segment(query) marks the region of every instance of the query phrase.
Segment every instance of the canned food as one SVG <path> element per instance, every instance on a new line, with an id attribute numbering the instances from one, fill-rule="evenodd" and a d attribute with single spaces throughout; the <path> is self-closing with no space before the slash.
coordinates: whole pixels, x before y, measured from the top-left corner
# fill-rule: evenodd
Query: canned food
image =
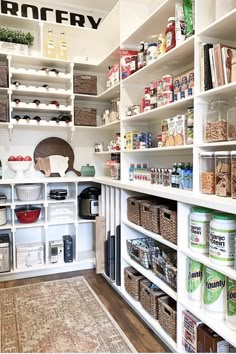
<path id="1" fill-rule="evenodd" d="M 158 95 L 162 94 L 163 90 L 163 80 L 158 80 L 157 83 L 157 95 Z"/>
<path id="2" fill-rule="evenodd" d="M 151 91 L 150 87 L 146 87 L 145 90 L 145 101 L 148 100 L 150 100 L 151 95 Z"/>
<path id="3" fill-rule="evenodd" d="M 163 85 L 163 91 L 173 91 L 173 76 L 171 75 L 165 75 L 162 77 Z"/>
<path id="4" fill-rule="evenodd" d="M 167 92 L 163 92 L 163 97 L 162 95 L 163 99 L 162 97 L 162 103 L 163 105 L 168 104 L 173 102 L 173 91 L 165 91 Z"/>

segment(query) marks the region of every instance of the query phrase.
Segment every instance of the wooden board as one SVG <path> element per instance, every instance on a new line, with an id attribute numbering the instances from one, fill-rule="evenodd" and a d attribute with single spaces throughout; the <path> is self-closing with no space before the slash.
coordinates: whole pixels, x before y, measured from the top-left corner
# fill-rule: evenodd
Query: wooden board
<path id="1" fill-rule="evenodd" d="M 64 140 L 60 138 L 55 137 L 51 137 L 41 141 L 36 147 L 34 151 L 34 161 L 36 165 L 36 158 L 41 157 L 46 157 L 54 155 L 60 155 L 65 157 L 69 157 L 68 166 L 68 170 L 67 168 L 66 172 L 71 171 L 75 172 L 78 176 L 80 176 L 80 172 L 74 169 L 73 164 L 74 166 L 74 152 L 71 146 Z M 49 176 L 55 177 L 60 175 L 57 173 L 51 173 L 51 175 Z"/>

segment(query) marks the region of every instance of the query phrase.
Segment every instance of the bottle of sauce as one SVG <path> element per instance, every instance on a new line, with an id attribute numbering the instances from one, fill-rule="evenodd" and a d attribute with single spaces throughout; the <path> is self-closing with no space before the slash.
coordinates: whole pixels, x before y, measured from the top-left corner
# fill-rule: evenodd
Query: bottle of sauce
<path id="1" fill-rule="evenodd" d="M 168 20 L 168 24 L 165 32 L 166 40 L 166 52 L 167 52 L 172 49 L 176 46 L 175 28 L 175 18 L 173 17 L 169 17 Z"/>
<path id="2" fill-rule="evenodd" d="M 161 32 L 160 34 L 157 41 L 157 56 L 159 56 L 165 53 L 166 51 L 166 41 L 165 37 Z"/>
<path id="3" fill-rule="evenodd" d="M 143 53 L 144 57 L 144 66 L 148 65 L 147 64 L 147 60 L 148 50 L 148 43 L 144 43 L 144 55 Z"/>

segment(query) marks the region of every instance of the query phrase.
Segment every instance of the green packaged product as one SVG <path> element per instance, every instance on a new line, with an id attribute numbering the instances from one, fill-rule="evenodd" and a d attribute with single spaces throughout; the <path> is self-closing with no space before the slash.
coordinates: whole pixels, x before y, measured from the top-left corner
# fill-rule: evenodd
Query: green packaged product
<path id="1" fill-rule="evenodd" d="M 193 35 L 193 17 L 192 4 L 192 0 L 183 0 L 183 5 L 184 15 L 186 27 L 186 37 L 191 37 L 189 36 Z"/>

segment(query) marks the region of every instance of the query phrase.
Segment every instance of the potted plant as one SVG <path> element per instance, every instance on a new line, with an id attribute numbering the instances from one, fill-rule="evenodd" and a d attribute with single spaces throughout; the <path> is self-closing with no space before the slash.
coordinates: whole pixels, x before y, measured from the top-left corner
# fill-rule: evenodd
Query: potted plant
<path id="1" fill-rule="evenodd" d="M 33 45 L 34 37 L 30 32 L 26 33 L 21 31 L 22 30 L 16 30 L 8 28 L 1 27 L 0 30 L 0 51 L 3 53 L 8 53 L 21 54 L 28 55 L 28 51 L 29 47 Z"/>

